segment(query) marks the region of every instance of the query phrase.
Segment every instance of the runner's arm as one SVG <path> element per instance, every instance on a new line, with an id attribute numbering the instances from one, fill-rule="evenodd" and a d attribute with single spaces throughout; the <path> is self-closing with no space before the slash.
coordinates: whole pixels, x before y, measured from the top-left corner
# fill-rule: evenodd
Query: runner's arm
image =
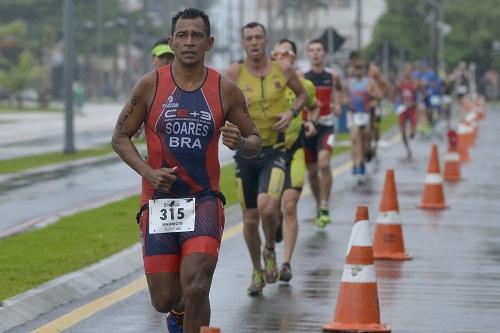
<path id="1" fill-rule="evenodd" d="M 343 98 L 343 87 L 341 81 L 340 76 L 334 73 L 332 73 L 332 81 L 333 87 L 331 96 L 330 101 L 330 108 L 332 111 L 334 115 L 339 116 L 341 112 L 341 102 Z"/>
<path id="2" fill-rule="evenodd" d="M 243 156 L 248 158 L 253 157 L 259 154 L 261 147 L 261 140 L 253 121 L 250 117 L 244 95 L 234 82 L 223 76 L 221 77 L 221 89 L 223 108 L 225 111 L 226 124 L 221 129 L 224 144 L 229 148 L 233 150 L 238 149 Z"/>
<path id="3" fill-rule="evenodd" d="M 368 84 L 368 88 L 367 86 L 368 93 L 372 98 L 376 99 L 381 100 L 383 96 L 383 94 L 377 83 L 372 79 L 369 79 Z"/>
<path id="4" fill-rule="evenodd" d="M 111 143 L 113 148 L 120 158 L 139 174 L 147 179 L 155 189 L 159 189 L 167 192 L 176 177 L 172 174 L 176 169 L 163 168 L 158 170 L 154 170 L 143 160 L 136 147 L 132 142 L 132 138 L 145 120 L 147 116 L 148 108 L 152 100 L 156 85 L 156 72 L 150 72 L 144 76 L 136 83 L 128 100 L 118 117 L 114 130 Z"/>
<path id="5" fill-rule="evenodd" d="M 294 102 L 292 106 L 292 114 L 294 109 L 298 111 L 303 108 L 305 104 L 307 99 L 307 95 L 303 85 L 296 71 L 291 65 L 280 62 L 280 65 L 288 81 L 287 86 L 294 92 L 296 97 Z"/>
<path id="6" fill-rule="evenodd" d="M 294 68 L 288 63 L 281 61 L 278 62 L 284 74 L 287 79 L 287 86 L 295 93 L 296 97 L 294 102 L 290 110 L 280 114 L 280 119 L 274 124 L 272 128 L 277 131 L 284 132 L 289 125 L 292 119 L 296 117 L 304 106 L 307 98 L 305 90 Z"/>

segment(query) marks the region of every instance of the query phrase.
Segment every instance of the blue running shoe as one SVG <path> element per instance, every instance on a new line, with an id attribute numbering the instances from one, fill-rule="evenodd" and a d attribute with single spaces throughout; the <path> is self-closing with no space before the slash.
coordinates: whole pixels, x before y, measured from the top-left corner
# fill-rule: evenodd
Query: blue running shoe
<path id="1" fill-rule="evenodd" d="M 359 167 L 359 174 L 364 175 L 366 172 L 365 165 L 366 164 L 362 163 L 361 164 Z"/>
<path id="2" fill-rule="evenodd" d="M 169 333 L 183 333 L 183 320 L 184 314 L 182 313 L 178 313 L 174 311 L 170 311 L 167 315 L 166 317 L 166 321 L 168 330 Z"/>

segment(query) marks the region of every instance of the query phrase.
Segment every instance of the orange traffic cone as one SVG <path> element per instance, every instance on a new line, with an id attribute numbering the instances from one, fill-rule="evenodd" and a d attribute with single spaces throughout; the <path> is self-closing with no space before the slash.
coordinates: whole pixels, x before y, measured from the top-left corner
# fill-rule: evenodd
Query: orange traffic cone
<path id="1" fill-rule="evenodd" d="M 378 298 L 378 292 L 375 272 L 373 255 L 370 238 L 368 215 L 368 207 L 364 206 L 358 206 L 349 244 L 339 292 L 337 299 L 336 309 L 333 321 L 323 326 L 323 331 L 328 332 L 391 332 L 391 327 L 380 323 L 380 314 Z"/>
<path id="2" fill-rule="evenodd" d="M 456 182 L 461 180 L 460 161 L 460 154 L 457 148 L 458 147 L 450 146 L 446 155 L 445 156 L 445 162 L 443 178 L 449 182 Z"/>
<path id="3" fill-rule="evenodd" d="M 466 142 L 466 138 L 462 136 L 459 133 L 458 138 L 457 149 L 459 153 L 460 157 L 460 162 L 466 162 L 470 161 L 470 159 L 468 151 L 468 145 Z"/>
<path id="4" fill-rule="evenodd" d="M 219 328 L 203 326 L 200 329 L 200 333 L 219 333 L 221 332 Z"/>
<path id="5" fill-rule="evenodd" d="M 459 141 L 469 147 L 473 144 L 473 135 L 474 137 L 472 125 L 471 127 L 464 122 L 460 122 L 457 128 L 457 132 L 459 137 Z"/>
<path id="6" fill-rule="evenodd" d="M 405 252 L 405 248 L 399 211 L 399 207 L 394 175 L 394 171 L 390 168 L 386 173 L 384 188 L 380 204 L 379 213 L 376 222 L 373 245 L 373 253 L 375 259 L 407 260 L 413 258 L 410 254 Z"/>
<path id="7" fill-rule="evenodd" d="M 468 134 L 470 142 L 470 145 L 475 145 L 479 130 L 479 127 L 477 122 L 478 120 L 478 115 L 476 111 L 474 109 L 474 111 L 467 113 L 464 117 L 463 121 L 468 127 Z"/>
<path id="8" fill-rule="evenodd" d="M 428 172 L 425 179 L 424 190 L 421 203 L 418 207 L 425 209 L 442 209 L 447 208 L 445 201 L 443 189 L 443 181 L 440 170 L 438 151 L 437 145 L 433 143 L 432 147 L 431 158 L 429 162 L 428 168 Z"/>

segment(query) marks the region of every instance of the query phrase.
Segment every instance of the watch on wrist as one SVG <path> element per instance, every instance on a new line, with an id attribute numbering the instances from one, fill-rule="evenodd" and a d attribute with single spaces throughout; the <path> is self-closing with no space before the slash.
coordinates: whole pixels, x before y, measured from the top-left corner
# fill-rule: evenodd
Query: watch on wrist
<path id="1" fill-rule="evenodd" d="M 300 111 L 294 108 L 291 108 L 290 111 L 292 111 L 293 118 L 296 118 L 298 116 L 299 112 Z"/>

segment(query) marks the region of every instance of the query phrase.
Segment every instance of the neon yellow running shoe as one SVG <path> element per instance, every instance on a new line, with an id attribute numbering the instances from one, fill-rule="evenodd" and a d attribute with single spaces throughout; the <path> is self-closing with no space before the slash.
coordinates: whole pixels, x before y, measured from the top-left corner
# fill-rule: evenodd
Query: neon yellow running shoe
<path id="1" fill-rule="evenodd" d="M 247 289 L 247 292 L 249 296 L 256 296 L 261 295 L 264 287 L 265 286 L 264 275 L 262 270 L 254 270 L 252 274 L 252 281 L 250 285 Z"/>
<path id="2" fill-rule="evenodd" d="M 329 224 L 331 223 L 330 216 L 329 218 L 329 213 L 328 209 L 321 208 L 319 216 L 315 219 L 315 223 L 318 227 L 323 229 L 324 228 Z"/>
<path id="3" fill-rule="evenodd" d="M 265 247 L 263 254 L 264 261 L 265 267 L 265 273 L 264 271 L 265 281 L 268 283 L 274 283 L 278 280 L 279 274 L 276 257 L 276 254 L 274 250 L 269 250 Z"/>

